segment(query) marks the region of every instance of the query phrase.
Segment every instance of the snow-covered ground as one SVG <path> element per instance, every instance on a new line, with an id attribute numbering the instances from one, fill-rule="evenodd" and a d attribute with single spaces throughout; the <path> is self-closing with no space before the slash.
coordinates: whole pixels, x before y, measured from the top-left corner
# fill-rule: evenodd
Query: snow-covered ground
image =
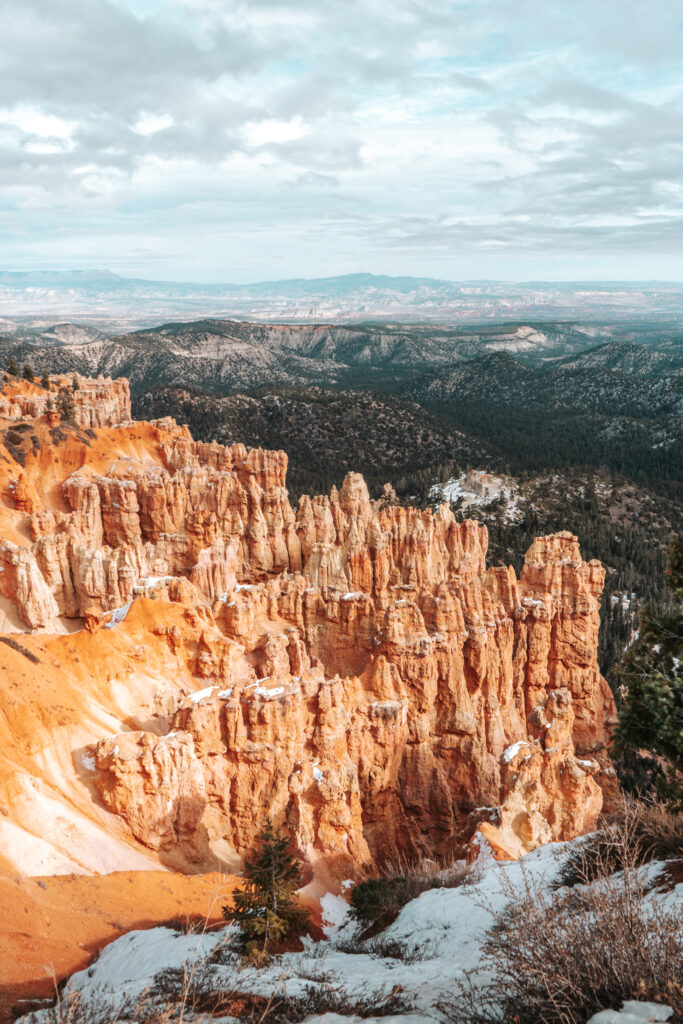
<path id="1" fill-rule="evenodd" d="M 631 607 L 637 600 L 637 595 L 635 592 L 612 594 L 610 598 L 613 607 L 620 602 L 624 611 L 629 611 Z"/>
<path id="2" fill-rule="evenodd" d="M 340 897 L 323 897 L 327 940 L 317 943 L 307 939 L 304 951 L 280 955 L 267 968 L 238 968 L 238 957 L 226 950 L 210 968 L 212 986 L 237 987 L 241 992 L 269 996 L 276 992 L 302 996 L 311 985 L 333 985 L 336 991 L 344 991 L 352 1000 L 375 993 L 401 990 L 411 1009 L 381 1018 L 384 1024 L 427 1024 L 441 1020 L 436 1004 L 451 992 L 457 979 L 480 965 L 483 940 L 496 915 L 509 904 L 511 889 L 528 884 L 548 892 L 570 844 L 548 844 L 514 863 L 501 865 L 483 855 L 466 885 L 457 888 L 429 890 L 405 906 L 381 937 L 386 951 L 390 942 L 402 946 L 402 956 L 383 956 L 367 948 L 353 953 L 356 926 L 344 916 Z M 65 998 L 78 991 L 85 1001 L 109 1000 L 114 1007 L 154 991 L 154 977 L 168 968 L 197 969 L 230 938 L 230 929 L 187 935 L 159 926 L 151 930 L 131 932 L 106 947 L 91 967 L 73 976 L 66 988 Z M 596 1015 L 593 1024 L 644 1024 L 648 1020 L 666 1021 L 666 1010 L 629 1003 L 620 1014 L 618 1008 Z M 361 1017 L 325 1013 L 308 1016 L 308 1024 L 359 1024 Z M 647 899 L 683 901 L 683 884 L 663 896 L 653 891 Z M 37 1011 L 23 1018 L 24 1024 L 48 1024 L 47 1011 Z M 646 869 L 651 877 L 659 872 L 661 865 L 653 864 Z M 367 1022 L 379 1024 L 380 1018 L 364 1018 Z M 222 1024 L 228 1024 L 230 1017 L 221 1017 Z"/>
<path id="3" fill-rule="evenodd" d="M 453 503 L 460 501 L 460 508 L 464 511 L 485 507 L 495 500 L 502 499 L 504 504 L 501 517 L 507 522 L 517 522 L 523 514 L 520 505 L 521 496 L 512 479 L 492 475 L 483 471 L 471 470 L 458 477 L 452 477 L 446 483 L 433 485 L 429 493 L 430 499 L 435 502 L 446 501 Z"/>
<path id="4" fill-rule="evenodd" d="M 629 1001 L 624 1003 L 621 1011 L 607 1010 L 594 1015 L 590 1020 L 588 1024 L 647 1024 L 647 1022 L 665 1022 L 672 1014 L 671 1008 L 647 1002 L 639 1002 Z"/>
<path id="5" fill-rule="evenodd" d="M 108 629 L 112 629 L 117 625 L 124 621 L 129 611 L 132 604 L 132 600 L 125 605 L 111 611 L 109 619 L 104 623 L 104 627 Z"/>

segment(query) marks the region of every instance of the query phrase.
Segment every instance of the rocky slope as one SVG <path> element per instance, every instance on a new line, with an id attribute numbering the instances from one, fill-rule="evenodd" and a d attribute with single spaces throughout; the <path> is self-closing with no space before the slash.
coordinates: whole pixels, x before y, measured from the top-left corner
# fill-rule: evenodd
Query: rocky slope
<path id="1" fill-rule="evenodd" d="M 555 361 L 555 366 L 560 366 L 566 370 L 586 370 L 590 368 L 609 371 L 641 377 L 656 377 L 681 371 L 681 342 L 663 346 L 662 350 L 630 341 L 615 342 L 610 341 L 576 354 L 560 358 Z"/>
<path id="2" fill-rule="evenodd" d="M 598 602 L 605 575 L 599 562 L 583 563 L 575 537 L 565 532 L 533 541 L 519 579 L 511 568 L 486 568 L 487 530 L 473 522 L 457 523 L 449 508 L 418 510 L 370 499 L 362 476 L 350 473 L 339 491 L 290 504 L 285 486 L 286 454 L 196 441 L 172 420 L 129 421 L 127 381 L 80 381 L 78 420 L 98 427 L 51 425 L 55 413 L 40 414 L 40 388 L 14 383 L 4 392 L 5 445 L 0 450 L 0 590 L 5 619 L 0 659 L 3 716 L 0 728 L 0 856 L 28 873 L 116 870 L 162 863 L 193 872 L 238 863 L 267 813 L 285 825 L 318 878 L 344 878 L 388 858 L 449 855 L 469 842 L 478 825 L 500 856 L 516 856 L 548 840 L 569 838 L 591 827 L 614 775 L 603 757 L 615 708 L 597 666 Z"/>
<path id="3" fill-rule="evenodd" d="M 38 346 L 51 345 L 74 345 L 83 344 L 107 337 L 106 334 L 94 327 L 83 324 L 71 323 L 58 323 L 40 318 L 29 318 L 28 322 L 22 319 L 16 320 L 0 317 L 0 337 L 7 337 L 24 341 Z"/>
<path id="4" fill-rule="evenodd" d="M 54 979 L 47 968 L 49 964 L 57 979 L 86 968 L 96 952 L 121 934 L 158 923 L 178 924 L 209 919 L 213 927 L 221 918 L 221 905 L 227 902 L 238 879 L 213 873 L 190 876 L 161 871 L 117 872 L 100 876 L 66 875 L 29 878 L 13 872 L 0 872 L 0 895 L 4 912 L 0 921 L 0 1024 L 8 1024 L 34 1006 L 42 1007 L 54 996 Z M 93 1012 L 88 1024 L 97 1019 Z"/>

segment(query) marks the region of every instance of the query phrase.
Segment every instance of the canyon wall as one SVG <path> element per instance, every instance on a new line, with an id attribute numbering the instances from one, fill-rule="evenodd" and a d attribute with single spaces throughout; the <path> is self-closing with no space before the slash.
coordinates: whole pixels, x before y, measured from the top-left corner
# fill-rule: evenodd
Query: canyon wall
<path id="1" fill-rule="evenodd" d="M 576 538 L 566 532 L 534 540 L 519 579 L 511 567 L 486 567 L 487 531 L 474 521 L 458 523 L 446 504 L 434 511 L 402 508 L 390 498 L 372 502 L 362 477 L 350 473 L 339 491 L 289 504 L 285 453 L 199 443 L 170 419 L 131 424 L 126 381 L 81 381 L 77 394 L 93 396 L 80 404 L 80 424 L 69 430 L 36 405 L 28 433 L 7 441 L 16 406 L 29 418 L 15 383 L 0 412 L 5 417 L 5 459 L 0 465 L 2 544 L 0 548 L 0 592 L 16 639 L 53 695 L 38 727 L 16 726 L 13 743 L 19 751 L 0 778 L 20 832 L 36 812 L 23 777 L 37 766 L 36 748 L 61 705 L 60 737 L 73 756 L 59 777 L 59 801 L 101 828 L 111 819 L 120 846 L 187 871 L 229 864 L 248 850 L 266 814 L 287 826 L 301 853 L 318 873 L 339 878 L 396 858 L 446 857 L 465 848 L 475 833 L 501 856 L 516 856 L 545 841 L 570 838 L 593 826 L 612 773 L 604 753 L 613 723 L 614 703 L 596 664 L 600 597 L 605 573 L 598 562 L 583 563 Z M 53 870 L 73 869 L 74 846 L 56 834 Z M 68 714 L 56 698 L 81 679 Z M 78 863 L 81 870 L 103 870 L 94 851 Z M 6 719 L 21 722 L 21 704 L 12 704 Z M 78 714 L 78 702 L 99 707 L 96 715 Z"/>

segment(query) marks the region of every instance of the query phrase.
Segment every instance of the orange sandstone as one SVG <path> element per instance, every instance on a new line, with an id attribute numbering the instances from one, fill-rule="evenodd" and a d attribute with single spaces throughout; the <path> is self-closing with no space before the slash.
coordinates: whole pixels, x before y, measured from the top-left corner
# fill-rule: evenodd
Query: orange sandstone
<path id="1" fill-rule="evenodd" d="M 490 818 L 487 838 L 504 855 L 516 856 L 549 839 L 567 839 L 591 827 L 600 809 L 606 747 L 614 713 L 612 698 L 597 666 L 598 603 L 605 573 L 598 562 L 583 563 L 575 536 L 564 532 L 534 541 L 519 580 L 511 568 L 486 568 L 487 531 L 475 522 L 458 523 L 446 504 L 433 513 L 370 499 L 363 478 L 353 473 L 330 496 L 304 497 L 294 511 L 286 494 L 286 454 L 196 442 L 170 419 L 131 424 L 125 382 L 81 382 L 80 422 L 107 421 L 86 432 L 56 427 L 12 385 L 3 405 L 5 440 L 20 407 L 36 442 L 6 443 L 0 469 L 0 592 L 8 644 L 0 645 L 0 796 L 7 813 L 0 820 L 0 856 L 29 873 L 95 872 L 165 865 L 190 872 L 237 866 L 267 814 L 287 826 L 299 850 L 321 878 L 347 877 L 390 857 L 447 856 L 467 842 L 482 816 Z M 520 742 L 529 750 L 511 759 L 505 752 Z M 104 412 L 88 412 L 88 393 Z"/>

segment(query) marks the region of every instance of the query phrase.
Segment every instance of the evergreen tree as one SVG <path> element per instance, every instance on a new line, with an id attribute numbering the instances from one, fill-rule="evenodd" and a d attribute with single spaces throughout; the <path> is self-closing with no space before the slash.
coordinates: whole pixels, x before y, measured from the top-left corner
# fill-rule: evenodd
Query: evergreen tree
<path id="1" fill-rule="evenodd" d="M 7 368 L 7 372 L 12 376 L 17 377 L 19 373 L 18 365 L 15 356 L 10 356 L 8 360 Z"/>
<path id="2" fill-rule="evenodd" d="M 72 391 L 74 392 L 78 390 L 79 390 L 80 386 L 78 379 L 78 377 L 74 374 L 73 378 L 72 379 Z"/>
<path id="3" fill-rule="evenodd" d="M 657 787 L 663 798 L 675 809 L 683 808 L 683 541 L 677 539 L 672 545 L 667 573 L 668 582 L 675 599 L 671 609 L 657 615 L 649 607 L 642 617 L 639 638 L 626 653 L 619 673 L 623 700 L 615 741 L 616 749 L 622 751 L 644 747 L 665 759 L 666 767 L 657 780 Z"/>
<path id="4" fill-rule="evenodd" d="M 75 406 L 72 393 L 67 387 L 60 388 L 57 400 L 57 408 L 63 422 L 74 425 L 75 421 Z"/>
<path id="5" fill-rule="evenodd" d="M 243 889 L 234 893 L 234 907 L 223 907 L 223 915 L 226 921 L 236 924 L 240 931 L 241 942 L 247 953 L 253 956 L 267 956 L 274 944 L 291 935 L 300 935 L 310 922 L 308 911 L 301 905 L 296 895 L 302 879 L 299 862 L 292 854 L 288 837 L 277 832 L 268 818 L 265 826 L 259 835 L 257 849 L 244 862 L 245 885 Z"/>
<path id="6" fill-rule="evenodd" d="M 40 382 L 40 386 L 44 389 L 50 391 L 50 381 L 48 376 L 45 372 L 42 377 Z"/>
<path id="7" fill-rule="evenodd" d="M 29 363 L 26 363 L 23 368 L 23 377 L 28 381 L 33 382 L 35 378 L 33 370 Z"/>

